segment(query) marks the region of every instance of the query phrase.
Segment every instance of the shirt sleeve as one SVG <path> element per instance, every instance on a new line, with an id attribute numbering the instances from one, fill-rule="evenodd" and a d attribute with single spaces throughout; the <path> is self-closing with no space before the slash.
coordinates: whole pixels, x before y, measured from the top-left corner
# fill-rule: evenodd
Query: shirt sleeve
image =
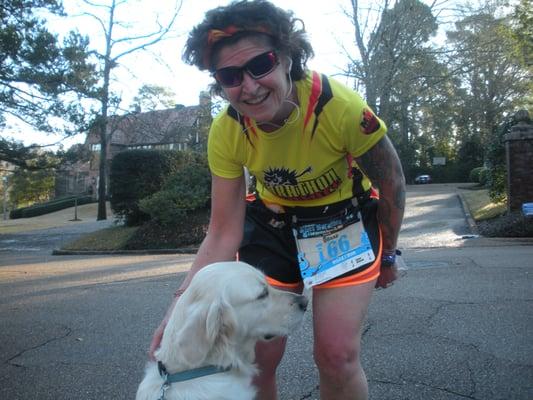
<path id="1" fill-rule="evenodd" d="M 235 155 L 237 144 L 234 137 L 232 141 L 232 134 L 227 127 L 224 129 L 224 124 L 220 118 L 215 118 L 210 128 L 208 139 L 208 144 L 207 148 L 209 168 L 214 175 L 230 179 L 239 177 L 243 175 L 243 166 L 242 162 L 238 161 Z"/>
<path id="2" fill-rule="evenodd" d="M 358 157 L 364 154 L 371 148 L 386 134 L 387 130 L 386 124 L 380 119 L 361 97 L 358 93 L 352 91 L 351 99 L 348 103 L 343 120 L 343 129 L 347 151 L 351 153 L 354 157 Z"/>

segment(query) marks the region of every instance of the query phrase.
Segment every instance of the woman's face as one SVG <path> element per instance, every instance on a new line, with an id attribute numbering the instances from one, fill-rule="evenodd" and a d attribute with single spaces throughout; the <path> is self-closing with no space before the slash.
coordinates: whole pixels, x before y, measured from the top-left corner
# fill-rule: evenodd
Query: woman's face
<path id="1" fill-rule="evenodd" d="M 292 97 L 288 93 L 289 89 L 288 70 L 288 57 L 278 54 L 279 63 L 270 73 L 258 79 L 252 78 L 247 71 L 243 72 L 243 79 L 240 85 L 233 87 L 222 87 L 227 99 L 235 109 L 244 115 L 254 119 L 257 123 L 266 122 L 271 122 L 278 125 L 282 125 L 284 120 L 289 116 L 293 108 L 291 104 L 284 101 L 287 97 Z M 215 68 L 219 69 L 232 66 L 242 66 L 255 57 L 266 52 L 273 50 L 272 46 L 268 44 L 266 40 L 250 37 L 252 38 L 244 38 L 233 44 L 222 47 L 217 53 Z"/>

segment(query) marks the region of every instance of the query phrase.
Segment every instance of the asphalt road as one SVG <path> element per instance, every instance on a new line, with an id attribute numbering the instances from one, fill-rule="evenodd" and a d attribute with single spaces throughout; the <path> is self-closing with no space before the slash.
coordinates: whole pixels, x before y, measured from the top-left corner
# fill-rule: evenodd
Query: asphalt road
<path id="1" fill-rule="evenodd" d="M 533 243 L 529 241 L 472 238 L 453 185 L 409 186 L 407 212 L 400 242 L 408 268 L 407 275 L 389 289 L 376 291 L 363 335 L 363 363 L 370 385 L 370 399 L 383 400 L 448 400 L 471 399 L 529 400 L 533 398 L 533 315 L 530 310 L 533 300 Z M 52 256 L 51 251 L 68 236 L 80 233 L 52 234 L 35 232 L 8 236 L 0 234 L 0 399 L 132 399 L 142 375 L 150 337 L 170 302 L 171 296 L 193 259 L 193 255 Z M 286 400 L 318 399 L 318 377 L 312 358 L 311 312 L 307 314 L 303 327 L 289 339 L 288 350 L 279 371 L 280 398 Z"/>

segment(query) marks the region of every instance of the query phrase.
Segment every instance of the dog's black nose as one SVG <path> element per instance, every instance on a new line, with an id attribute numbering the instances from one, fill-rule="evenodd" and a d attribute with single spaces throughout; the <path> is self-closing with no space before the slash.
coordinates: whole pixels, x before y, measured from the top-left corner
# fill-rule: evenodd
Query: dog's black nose
<path id="1" fill-rule="evenodd" d="M 296 301 L 298 306 L 302 311 L 306 311 L 307 310 L 308 300 L 305 296 L 298 296 Z"/>

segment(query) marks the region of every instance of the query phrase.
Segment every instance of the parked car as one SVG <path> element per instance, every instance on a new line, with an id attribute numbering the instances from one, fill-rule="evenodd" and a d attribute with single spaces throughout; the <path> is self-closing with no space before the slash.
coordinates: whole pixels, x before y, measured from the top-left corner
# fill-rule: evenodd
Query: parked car
<path id="1" fill-rule="evenodd" d="M 415 179 L 415 184 L 427 184 L 431 183 L 432 180 L 430 175 L 425 174 L 423 175 L 418 175 Z"/>

